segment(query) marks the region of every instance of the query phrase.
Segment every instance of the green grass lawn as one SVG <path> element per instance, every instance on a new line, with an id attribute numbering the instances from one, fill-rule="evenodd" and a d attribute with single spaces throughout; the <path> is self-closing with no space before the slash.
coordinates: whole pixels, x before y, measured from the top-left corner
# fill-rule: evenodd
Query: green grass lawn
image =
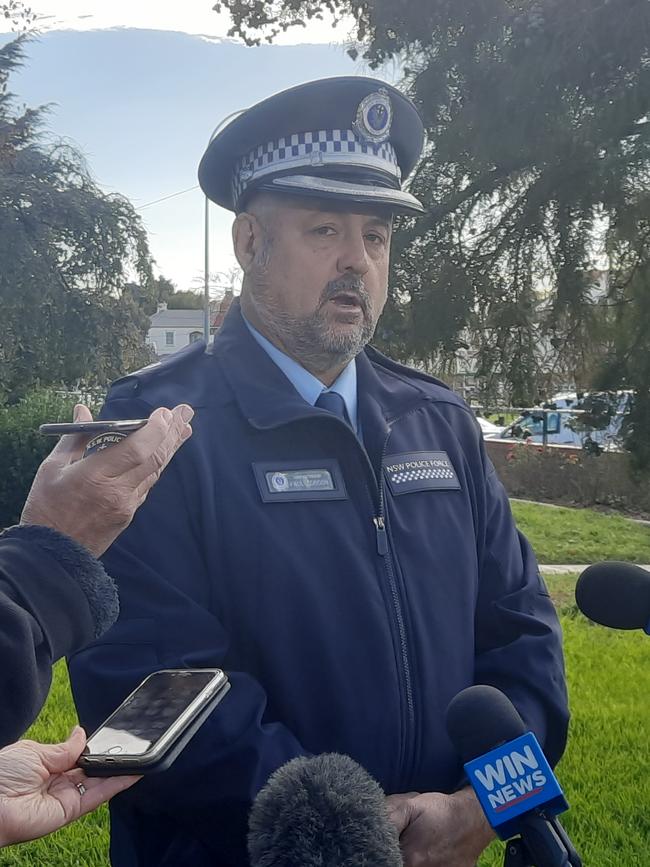
<path id="1" fill-rule="evenodd" d="M 650 641 L 639 633 L 617 632 L 590 624 L 575 608 L 573 593 L 576 575 L 547 576 L 547 583 L 563 620 L 568 679 L 573 717 L 568 749 L 557 771 L 572 809 L 562 819 L 587 867 L 650 867 L 650 775 L 647 768 L 650 751 Z M 650 528 L 621 519 L 583 510 L 551 509 L 514 502 L 513 509 L 520 528 L 529 536 L 541 563 L 587 563 L 607 558 L 650 563 Z M 99 867 L 107 864 L 108 826 L 107 809 L 103 809 L 46 839 L 0 851 L 0 864 L 15 867 Z M 76 721 L 64 665 L 57 665 L 52 692 L 44 709 L 28 736 L 51 743 L 65 738 Z M 503 846 L 495 843 L 480 861 L 481 867 L 501 867 Z"/>
<path id="2" fill-rule="evenodd" d="M 648 694 L 650 671 L 650 642 L 643 634 L 619 632 L 592 625 L 581 615 L 566 614 L 562 617 L 572 718 L 568 748 L 557 769 L 557 774 L 572 809 L 562 817 L 562 823 L 571 837 L 586 867 L 648 867 L 650 863 L 650 776 L 648 772 L 648 756 L 650 752 L 650 721 Z M 500 867 L 503 861 L 503 845 L 495 842 L 481 860 L 481 867 Z"/>
<path id="3" fill-rule="evenodd" d="M 514 516 L 519 528 L 527 537 L 533 546 L 539 562 L 545 564 L 587 564 L 601 560 L 623 560 L 632 562 L 650 564 L 650 526 L 634 522 L 622 517 L 599 513 L 589 509 L 553 508 L 515 501 L 511 503 Z"/>

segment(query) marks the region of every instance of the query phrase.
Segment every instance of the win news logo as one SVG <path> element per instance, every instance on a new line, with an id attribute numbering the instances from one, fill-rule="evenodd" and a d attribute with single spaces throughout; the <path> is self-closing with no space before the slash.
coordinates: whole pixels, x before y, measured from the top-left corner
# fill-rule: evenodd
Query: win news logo
<path id="1" fill-rule="evenodd" d="M 476 778 L 485 789 L 491 806 L 496 812 L 500 812 L 517 804 L 543 791 L 547 778 L 539 766 L 539 761 L 527 743 L 521 752 L 514 750 L 509 754 L 497 758 L 494 764 L 489 763 L 485 765 L 483 770 L 477 768 L 474 773 Z"/>
<path id="2" fill-rule="evenodd" d="M 464 768 L 490 823 L 503 840 L 517 832 L 516 817 L 535 808 L 543 808 L 548 814 L 556 814 L 568 808 L 568 804 L 535 736 L 531 733 L 527 733 L 467 763 Z"/>

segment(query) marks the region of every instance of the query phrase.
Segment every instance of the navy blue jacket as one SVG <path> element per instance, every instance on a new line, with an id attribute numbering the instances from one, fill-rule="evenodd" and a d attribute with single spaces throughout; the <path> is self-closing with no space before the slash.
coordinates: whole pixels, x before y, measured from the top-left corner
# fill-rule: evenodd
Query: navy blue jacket
<path id="1" fill-rule="evenodd" d="M 51 683 L 53 662 L 77 650 L 103 633 L 117 619 L 118 605 L 116 588 L 101 564 L 84 548 L 66 535 L 44 526 L 22 525 L 9 528 L 0 535 L 0 708 L 0 747 L 21 737 L 41 710 Z"/>
<path id="2" fill-rule="evenodd" d="M 186 401 L 196 409 L 193 437 L 184 445 L 104 562 L 119 584 L 122 615 L 106 636 L 72 658 L 70 669 L 81 721 L 91 729 L 98 724 L 148 672 L 165 666 L 220 666 L 229 673 L 233 688 L 169 771 L 142 781 L 113 803 L 112 863 L 120 866 L 245 865 L 245 819 L 252 799 L 274 769 L 299 754 L 338 751 L 351 755 L 374 775 L 388 792 L 452 790 L 460 778 L 460 764 L 444 731 L 444 710 L 456 692 L 478 681 L 504 689 L 556 762 L 564 747 L 568 717 L 558 622 L 529 545 L 516 531 L 505 493 L 484 453 L 483 441 L 472 413 L 456 395 L 434 379 L 394 363 L 369 348 L 357 357 L 359 408 L 364 447 L 344 421 L 305 402 L 250 335 L 235 304 L 209 352 L 199 343 L 170 359 L 117 382 L 109 394 L 104 414 L 114 418 L 142 417 L 156 407 Z"/>

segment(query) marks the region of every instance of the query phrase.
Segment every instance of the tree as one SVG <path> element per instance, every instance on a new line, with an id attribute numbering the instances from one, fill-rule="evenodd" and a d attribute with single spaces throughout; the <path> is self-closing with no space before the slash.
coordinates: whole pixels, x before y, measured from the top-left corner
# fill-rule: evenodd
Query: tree
<path id="1" fill-rule="evenodd" d="M 198 310 L 203 309 L 204 303 L 203 295 L 191 290 L 175 291 L 169 298 L 167 304 L 169 309 L 194 309 Z"/>
<path id="2" fill-rule="evenodd" d="M 33 383 L 86 381 L 104 383 L 130 369 L 147 362 L 150 357 L 144 341 L 149 322 L 140 305 L 126 287 L 133 275 L 142 287 L 151 284 L 151 261 L 145 231 L 131 204 L 121 196 L 104 194 L 93 181 L 80 154 L 68 145 L 48 142 L 39 131 L 47 108 L 30 108 L 16 114 L 8 84 L 10 73 L 23 63 L 25 38 L 21 36 L 0 49 L 0 302 L 2 313 L 0 332 L 0 397 L 18 398 Z"/>
<path id="3" fill-rule="evenodd" d="M 261 4 L 253 0 L 222 0 L 214 7 L 229 10 L 233 23 L 231 33 L 253 43 L 325 13 L 354 18 L 359 46 L 349 49 L 375 67 L 392 57 L 403 65 L 403 85 L 420 109 L 428 131 L 427 149 L 413 179 L 411 188 L 429 208 L 423 220 L 401 219 L 396 237 L 391 300 L 383 326 L 384 345 L 402 357 L 431 365 L 457 353 L 468 333 L 478 346 L 479 377 L 506 382 L 512 401 L 525 404 L 539 396 L 541 376 L 537 347 L 553 345 L 555 372 L 589 369 L 592 385 L 610 382 L 636 390 L 633 430 L 650 440 L 650 372 L 637 358 L 642 349 L 647 358 L 645 328 L 650 307 L 647 230 L 650 218 L 650 8 L 647 0 L 430 0 L 396 3 L 392 0 L 284 0 Z M 606 296 L 596 297 L 590 275 L 601 260 L 611 267 Z M 592 348 L 595 328 L 602 350 L 594 364 Z"/>
<path id="4" fill-rule="evenodd" d="M 4 18 L 5 24 L 9 25 L 11 31 L 25 31 L 32 27 L 36 20 L 36 15 L 30 8 L 25 6 L 20 0 L 6 0 L 0 4 L 0 17 Z"/>

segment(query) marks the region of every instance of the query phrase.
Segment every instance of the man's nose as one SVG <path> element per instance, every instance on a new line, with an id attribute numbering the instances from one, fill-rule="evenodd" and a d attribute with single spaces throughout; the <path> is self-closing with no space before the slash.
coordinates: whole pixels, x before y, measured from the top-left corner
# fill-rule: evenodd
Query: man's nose
<path id="1" fill-rule="evenodd" d="M 369 265 L 368 255 L 364 238 L 362 234 L 357 235 L 350 234 L 344 238 L 342 247 L 340 251 L 337 265 L 338 270 L 341 274 L 350 273 L 361 276 L 365 275 L 368 271 Z"/>

